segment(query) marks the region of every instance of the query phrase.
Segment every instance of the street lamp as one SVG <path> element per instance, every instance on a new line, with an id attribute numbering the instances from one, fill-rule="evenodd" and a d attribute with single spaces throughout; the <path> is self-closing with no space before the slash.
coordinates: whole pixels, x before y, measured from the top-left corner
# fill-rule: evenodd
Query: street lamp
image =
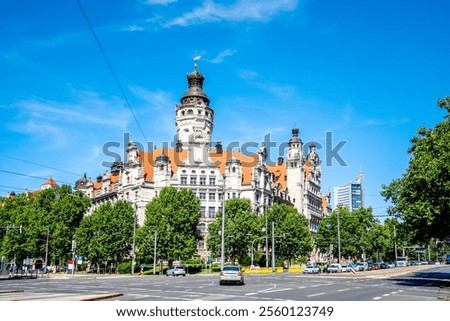
<path id="1" fill-rule="evenodd" d="M 49 243 L 49 229 L 48 227 L 47 232 L 46 245 L 45 262 L 45 270 L 43 271 L 47 272 L 48 261 L 48 257 Z"/>
<path id="2" fill-rule="evenodd" d="M 157 253 L 156 255 L 157 245 L 157 230 L 155 230 L 154 243 L 154 254 L 153 271 L 153 275 L 155 275 L 156 271 L 156 257 Z"/>
<path id="3" fill-rule="evenodd" d="M 135 247 L 136 229 L 136 223 L 137 209 L 138 207 L 136 202 L 135 204 L 135 208 L 136 210 L 134 214 L 133 231 L 133 236 L 132 253 L 132 259 L 131 270 L 131 274 L 134 275 L 135 257 Z"/>
<path id="4" fill-rule="evenodd" d="M 225 253 L 225 191 L 226 177 L 227 176 L 223 175 L 223 184 L 222 203 L 222 212 L 221 231 L 221 270 L 222 272 L 224 267 Z"/>
<path id="5" fill-rule="evenodd" d="M 275 272 L 275 238 L 278 237 L 282 237 L 284 239 L 285 237 L 285 235 L 284 232 L 282 236 L 275 236 L 275 232 L 274 234 L 275 228 L 275 223 L 276 222 L 272 221 L 272 272 Z"/>
<path id="6" fill-rule="evenodd" d="M 340 264 L 341 251 L 341 247 L 340 230 L 340 226 L 339 213 L 339 209 L 337 212 L 337 220 L 338 236 L 338 264 Z"/>
<path id="7" fill-rule="evenodd" d="M 263 201 L 264 199 L 263 207 L 264 205 L 263 210 L 265 218 L 265 241 L 266 259 L 265 257 L 266 264 L 266 268 L 268 268 L 268 260 L 269 256 L 268 243 L 268 227 L 266 205 L 266 196 L 264 196 Z"/>
<path id="8" fill-rule="evenodd" d="M 251 243 L 251 265 L 253 268 L 254 264 L 254 242 L 261 239 L 262 238 L 264 237 L 258 237 L 254 239 Z"/>

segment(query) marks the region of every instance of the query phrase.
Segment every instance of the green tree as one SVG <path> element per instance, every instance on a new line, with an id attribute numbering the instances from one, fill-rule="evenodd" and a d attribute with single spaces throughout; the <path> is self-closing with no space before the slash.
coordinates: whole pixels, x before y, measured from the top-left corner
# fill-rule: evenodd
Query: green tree
<path id="1" fill-rule="evenodd" d="M 417 130 L 418 136 L 413 137 L 411 141 L 412 145 L 407 152 L 411 155 L 408 168 L 401 178 L 393 180 L 389 185 L 383 185 L 381 195 L 394 204 L 388 208 L 388 213 L 394 215 L 402 220 L 407 228 L 414 233 L 414 239 L 418 242 L 425 244 L 433 238 L 440 240 L 447 240 L 450 236 L 450 121 L 450 97 L 438 100 L 438 107 L 448 110 L 444 120 L 437 124 L 434 128 L 426 129 L 422 127 Z"/>
<path id="2" fill-rule="evenodd" d="M 197 247 L 197 243 L 202 237 L 198 227 L 200 215 L 200 203 L 198 199 L 192 191 L 187 189 L 178 190 L 172 187 L 167 187 L 162 189 L 157 197 L 147 204 L 146 211 L 146 218 L 143 226 L 139 229 L 137 239 L 137 246 L 138 250 L 137 255 L 138 259 L 145 261 L 153 257 L 153 243 L 155 230 L 157 233 L 157 258 L 167 259 L 170 265 L 175 260 L 181 260 L 190 258 L 196 253 Z"/>
<path id="3" fill-rule="evenodd" d="M 246 263 L 249 258 L 249 250 L 254 239 L 262 236 L 261 232 L 262 226 L 261 221 L 253 210 L 249 199 L 242 199 L 236 198 L 227 200 L 225 206 L 225 255 L 233 264 L 237 260 L 242 264 Z M 208 230 L 209 236 L 207 240 L 207 246 L 213 257 L 221 257 L 221 241 L 222 211 L 216 214 L 216 220 L 208 226 Z"/>
<path id="4" fill-rule="evenodd" d="M 309 230 L 309 223 L 306 217 L 298 212 L 295 208 L 284 205 L 273 204 L 275 205 L 266 212 L 268 224 L 269 244 L 271 248 L 272 222 L 274 222 L 275 249 L 276 257 L 280 258 L 280 260 L 289 260 L 310 254 L 313 248 L 312 236 Z"/>
<path id="5" fill-rule="evenodd" d="M 72 194 L 70 186 L 64 186 L 60 188 L 43 190 L 36 194 L 23 193 L 11 198 L 4 198 L 0 207 L 1 226 L 12 225 L 16 227 L 22 226 L 22 233 L 15 229 L 3 233 L 1 251 L 8 259 L 16 258 L 16 262 L 21 263 L 26 257 L 44 260 L 47 246 L 47 233 L 49 237 L 48 262 L 60 263 L 65 261 L 70 255 L 72 237 L 91 201 L 80 193 Z"/>
<path id="6" fill-rule="evenodd" d="M 128 203 L 124 201 L 117 201 L 114 205 L 109 202 L 102 205 L 94 211 L 91 215 L 84 218 L 76 231 L 75 238 L 77 245 L 77 254 L 85 256 L 91 264 L 105 264 L 109 262 L 117 263 L 130 255 L 132 245 L 133 233 L 133 225 L 135 222 L 135 213 L 133 207 Z"/>
<path id="7" fill-rule="evenodd" d="M 373 216 L 371 208 L 361 208 L 355 211 L 351 212 L 345 207 L 338 206 L 338 208 L 328 217 L 321 220 L 319 229 L 315 236 L 315 243 L 323 253 L 329 253 L 331 243 L 333 247 L 333 257 L 338 258 L 338 220 L 339 218 L 340 242 L 341 257 L 356 259 L 361 259 L 363 253 L 368 257 L 372 257 L 377 250 L 375 240 L 380 234 L 380 223 Z"/>

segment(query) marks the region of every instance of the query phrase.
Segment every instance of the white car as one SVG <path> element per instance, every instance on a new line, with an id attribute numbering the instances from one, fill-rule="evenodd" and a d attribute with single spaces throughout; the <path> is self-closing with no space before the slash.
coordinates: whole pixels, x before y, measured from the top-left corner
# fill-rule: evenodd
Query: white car
<path id="1" fill-rule="evenodd" d="M 166 276 L 172 275 L 173 276 L 186 276 L 186 271 L 184 267 L 180 266 L 171 266 L 166 272 Z"/>
<path id="2" fill-rule="evenodd" d="M 303 271 L 303 274 L 317 274 L 321 272 L 320 267 L 319 267 L 316 265 L 307 265 Z"/>
<path id="3" fill-rule="evenodd" d="M 220 275 L 219 284 L 222 285 L 228 283 L 235 283 L 240 285 L 244 285 L 244 277 L 242 269 L 238 266 L 234 265 L 229 265 L 231 266 L 224 266 L 222 272 L 221 270 Z"/>
<path id="4" fill-rule="evenodd" d="M 351 267 L 348 265 L 341 265 L 341 272 L 349 272 L 351 271 Z"/>
<path id="5" fill-rule="evenodd" d="M 341 264 L 330 264 L 328 267 L 327 271 L 330 273 L 338 273 L 342 272 L 342 269 Z"/>

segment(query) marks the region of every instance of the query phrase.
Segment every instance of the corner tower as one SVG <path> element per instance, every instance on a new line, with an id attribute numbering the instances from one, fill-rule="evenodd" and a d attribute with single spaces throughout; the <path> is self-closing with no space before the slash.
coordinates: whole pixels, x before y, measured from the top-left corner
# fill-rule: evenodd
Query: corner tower
<path id="1" fill-rule="evenodd" d="M 305 161 L 302 148 L 303 148 L 303 143 L 299 136 L 299 128 L 292 128 L 292 136 L 288 143 L 288 147 L 286 156 L 287 178 L 287 187 L 290 199 L 294 206 L 300 213 L 304 212 L 303 204 L 304 190 L 304 165 Z"/>
<path id="2" fill-rule="evenodd" d="M 175 124 L 177 129 L 178 141 L 181 142 L 184 148 L 188 147 L 193 144 L 202 145 L 208 145 L 208 149 L 211 143 L 211 139 L 214 123 L 214 110 L 209 106 L 210 100 L 203 90 L 203 82 L 205 78 L 198 70 L 197 64 L 194 64 L 194 71 L 187 75 L 188 89 L 184 94 L 180 100 L 181 104 L 176 104 L 176 120 Z"/>

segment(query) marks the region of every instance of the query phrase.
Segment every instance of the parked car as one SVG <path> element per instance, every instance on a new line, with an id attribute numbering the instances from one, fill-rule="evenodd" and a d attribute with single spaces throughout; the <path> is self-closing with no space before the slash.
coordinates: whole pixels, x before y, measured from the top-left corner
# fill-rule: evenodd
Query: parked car
<path id="1" fill-rule="evenodd" d="M 342 269 L 341 264 L 336 264 L 332 263 L 334 264 L 330 264 L 327 269 L 328 273 L 338 273 L 342 272 Z"/>
<path id="2" fill-rule="evenodd" d="M 388 263 L 388 268 L 395 268 L 396 266 L 394 262 L 388 262 L 387 265 Z"/>
<path id="3" fill-rule="evenodd" d="M 228 283 L 234 283 L 242 285 L 245 285 L 243 272 L 240 266 L 232 265 L 228 265 L 230 266 L 224 266 L 222 271 L 220 272 L 219 283 L 221 285 Z"/>
<path id="4" fill-rule="evenodd" d="M 349 272 L 351 271 L 351 267 L 349 265 L 343 264 L 341 266 L 341 272 Z"/>
<path id="5" fill-rule="evenodd" d="M 368 267 L 368 263 L 366 262 L 357 262 L 356 265 L 356 270 L 359 271 L 366 271 Z"/>
<path id="6" fill-rule="evenodd" d="M 385 269 L 389 268 L 388 264 L 386 262 L 382 262 L 380 265 L 380 269 Z"/>
<path id="7" fill-rule="evenodd" d="M 166 276 L 171 276 L 169 275 L 176 276 L 181 276 L 179 275 L 185 276 L 186 274 L 185 268 L 182 266 L 171 266 L 166 272 Z"/>
<path id="8" fill-rule="evenodd" d="M 303 274 L 317 274 L 321 272 L 321 270 L 319 266 L 315 265 L 307 265 L 303 271 Z"/>
<path id="9" fill-rule="evenodd" d="M 374 263 L 370 262 L 368 262 L 367 270 L 370 271 L 374 270 L 375 268 Z"/>

